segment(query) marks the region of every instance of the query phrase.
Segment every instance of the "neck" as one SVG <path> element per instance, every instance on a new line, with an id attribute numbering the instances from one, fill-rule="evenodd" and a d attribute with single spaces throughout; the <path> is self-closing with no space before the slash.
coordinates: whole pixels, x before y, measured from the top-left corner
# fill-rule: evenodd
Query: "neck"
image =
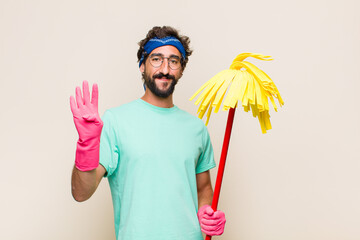
<path id="1" fill-rule="evenodd" d="M 165 98 L 162 98 L 155 95 L 147 88 L 144 95 L 140 98 L 143 100 L 155 106 L 163 108 L 170 108 L 174 106 L 173 102 L 172 93 L 169 97 Z"/>

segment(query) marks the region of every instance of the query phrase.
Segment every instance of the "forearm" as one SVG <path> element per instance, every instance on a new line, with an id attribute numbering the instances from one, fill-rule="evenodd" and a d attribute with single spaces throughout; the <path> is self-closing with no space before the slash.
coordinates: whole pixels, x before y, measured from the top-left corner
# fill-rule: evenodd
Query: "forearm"
<path id="1" fill-rule="evenodd" d="M 91 197 L 91 196 L 95 191 L 106 171 L 105 168 L 99 165 L 99 157 L 100 139 L 103 123 L 98 112 L 98 89 L 97 84 L 94 84 L 92 90 L 92 97 L 90 101 L 90 95 L 88 83 L 87 81 L 83 81 L 83 93 L 82 95 L 80 87 L 76 87 L 76 102 L 73 96 L 70 97 L 70 107 L 73 114 L 74 123 L 79 135 L 79 139 L 77 143 L 75 161 L 75 165 L 73 169 L 71 184 L 73 197 L 77 201 L 84 201 Z"/>
<path id="2" fill-rule="evenodd" d="M 204 190 L 200 193 L 198 190 L 199 198 L 199 209 L 197 213 L 201 229 L 202 232 L 209 236 L 221 235 L 223 233 L 225 225 L 226 220 L 225 218 L 225 214 L 221 211 L 220 210 L 214 211 L 214 210 L 211 206 L 212 197 L 213 193 L 212 189 L 210 184 L 210 187 L 204 188 Z"/>
<path id="3" fill-rule="evenodd" d="M 205 205 L 211 205 L 213 195 L 213 191 L 211 183 L 210 174 L 209 170 L 196 175 L 197 188 L 198 198 L 198 208 L 199 208 Z"/>
<path id="4" fill-rule="evenodd" d="M 81 171 L 74 166 L 72 174 L 72 179 L 71 183 L 72 187 L 72 194 L 75 200 L 81 202 L 86 200 L 90 198 L 95 191 L 99 183 L 97 179 L 101 179 L 101 177 L 99 178 L 98 168 L 90 171 Z"/>
<path id="5" fill-rule="evenodd" d="M 211 206 L 212 202 L 213 195 L 213 191 L 211 183 L 209 170 L 205 172 L 196 175 L 197 180 L 198 202 L 198 210 L 197 214 L 202 232 L 210 236 L 217 235 L 221 235 L 224 230 L 224 226 L 226 221 L 224 213 L 221 211 L 214 211 Z"/>
<path id="6" fill-rule="evenodd" d="M 199 210 L 202 206 L 206 205 L 210 205 L 211 207 L 213 195 L 213 190 L 211 186 L 212 185 L 208 185 L 202 189 L 200 190 L 202 191 L 198 191 L 198 206 Z"/>

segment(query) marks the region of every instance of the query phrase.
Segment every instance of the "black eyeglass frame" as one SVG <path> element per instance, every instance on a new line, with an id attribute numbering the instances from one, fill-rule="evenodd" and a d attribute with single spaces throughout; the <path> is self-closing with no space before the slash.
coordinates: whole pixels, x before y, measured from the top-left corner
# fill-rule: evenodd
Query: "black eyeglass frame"
<path id="1" fill-rule="evenodd" d="M 180 57 L 176 55 L 172 55 L 168 57 L 164 57 L 163 54 L 157 53 L 153 53 L 155 54 L 147 55 L 145 61 L 146 61 L 147 57 L 149 60 L 151 65 L 155 68 L 159 68 L 163 63 L 166 58 L 168 60 L 168 64 L 169 68 L 173 70 L 177 70 L 181 68 L 183 65 L 183 59 Z M 152 57 L 160 57 L 162 59 L 159 65 L 158 66 L 154 66 L 151 60 Z M 171 66 L 170 61 L 171 58 L 175 59 L 179 61 L 179 67 L 175 68 Z"/>

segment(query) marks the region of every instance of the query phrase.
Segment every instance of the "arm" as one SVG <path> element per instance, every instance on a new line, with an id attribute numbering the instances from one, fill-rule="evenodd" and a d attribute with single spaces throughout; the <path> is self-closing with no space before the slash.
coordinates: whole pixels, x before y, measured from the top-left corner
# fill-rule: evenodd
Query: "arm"
<path id="1" fill-rule="evenodd" d="M 74 166 L 72 174 L 71 182 L 72 188 L 72 195 L 76 201 L 81 202 L 86 200 L 90 198 L 93 194 L 94 193 L 106 172 L 105 168 L 100 164 L 99 165 L 96 169 L 88 171 L 81 171 Z"/>
<path id="2" fill-rule="evenodd" d="M 76 102 L 74 97 L 70 96 L 70 105 L 76 129 L 77 129 L 79 136 L 77 143 L 75 161 L 75 165 L 72 174 L 72 195 L 76 201 L 84 201 L 91 197 L 91 196 L 95 191 L 106 171 L 104 167 L 99 164 L 99 159 L 100 139 L 103 123 L 98 113 L 98 88 L 96 84 L 93 85 L 92 98 L 90 102 L 90 94 L 87 81 L 83 81 L 83 95 L 79 87 L 76 88 Z"/>
<path id="3" fill-rule="evenodd" d="M 209 171 L 205 171 L 196 175 L 197 188 L 198 196 L 198 208 L 200 209 L 202 206 L 207 205 L 211 205 L 213 195 L 213 191 L 210 178 L 210 173 Z"/>
<path id="4" fill-rule="evenodd" d="M 213 190 L 211 184 L 209 171 L 207 171 L 196 175 L 198 196 L 198 203 L 199 209 L 197 214 L 201 228 L 201 231 L 210 236 L 219 235 L 223 233 L 226 220 L 225 215 L 222 211 L 215 211 L 210 207 L 212 200 L 213 194 Z"/>

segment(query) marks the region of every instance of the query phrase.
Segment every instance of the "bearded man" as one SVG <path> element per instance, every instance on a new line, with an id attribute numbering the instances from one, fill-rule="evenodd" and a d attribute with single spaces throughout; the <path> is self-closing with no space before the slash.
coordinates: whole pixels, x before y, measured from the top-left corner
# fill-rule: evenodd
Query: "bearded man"
<path id="1" fill-rule="evenodd" d="M 91 197 L 104 177 L 108 179 L 112 194 L 116 239 L 123 240 L 203 240 L 201 231 L 208 235 L 219 235 L 223 233 L 225 222 L 224 212 L 218 211 L 214 212 L 210 206 L 213 193 L 209 170 L 215 167 L 212 146 L 207 129 L 201 120 L 178 108 L 173 102 L 173 93 L 176 85 L 181 77 L 192 52 L 189 47 L 190 39 L 181 35 L 172 27 L 153 27 L 139 44 L 138 56 L 139 66 L 144 82 L 145 93 L 141 98 L 106 111 L 101 120 L 98 113 L 98 87 L 94 83 L 91 100 L 87 81 L 83 81 L 83 94 L 78 86 L 76 90 L 76 96 L 69 99 L 79 137 L 72 177 L 72 193 L 75 200 L 84 201 Z"/>

